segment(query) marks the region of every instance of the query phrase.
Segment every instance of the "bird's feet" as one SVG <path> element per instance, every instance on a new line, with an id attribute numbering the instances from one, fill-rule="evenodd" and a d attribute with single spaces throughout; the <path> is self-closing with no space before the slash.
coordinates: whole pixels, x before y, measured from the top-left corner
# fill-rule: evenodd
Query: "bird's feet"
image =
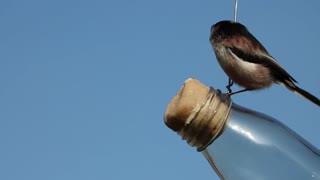
<path id="1" fill-rule="evenodd" d="M 229 77 L 228 85 L 226 87 L 228 91 L 228 94 L 231 94 L 232 93 L 232 89 L 230 88 L 233 86 L 233 82 Z"/>
<path id="2" fill-rule="evenodd" d="M 252 89 L 246 89 L 248 88 L 234 92 L 229 92 L 226 94 L 230 97 L 232 95 L 240 93 L 247 91 L 250 91 Z"/>

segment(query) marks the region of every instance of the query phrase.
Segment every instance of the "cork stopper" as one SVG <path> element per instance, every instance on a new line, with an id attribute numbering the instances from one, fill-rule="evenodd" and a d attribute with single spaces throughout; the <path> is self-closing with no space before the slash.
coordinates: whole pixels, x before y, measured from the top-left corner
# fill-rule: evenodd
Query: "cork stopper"
<path id="1" fill-rule="evenodd" d="M 226 95 L 215 89 L 207 87 L 197 80 L 192 78 L 190 78 L 185 81 L 184 85 L 173 98 L 168 105 L 164 117 L 165 124 L 171 129 L 176 132 L 192 146 L 198 147 L 198 151 L 202 151 L 218 137 L 222 132 L 224 126 L 228 119 L 231 105 L 231 99 Z"/>

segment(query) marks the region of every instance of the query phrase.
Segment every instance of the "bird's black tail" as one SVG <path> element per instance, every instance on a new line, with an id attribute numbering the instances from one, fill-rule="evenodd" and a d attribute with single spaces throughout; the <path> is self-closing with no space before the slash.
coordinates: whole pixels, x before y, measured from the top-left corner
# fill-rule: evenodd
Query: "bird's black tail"
<path id="1" fill-rule="evenodd" d="M 320 106 L 320 99 L 316 97 L 308 92 L 300 88 L 291 82 L 289 83 L 282 84 L 286 87 L 297 94 L 302 96 L 315 104 L 319 106 Z"/>

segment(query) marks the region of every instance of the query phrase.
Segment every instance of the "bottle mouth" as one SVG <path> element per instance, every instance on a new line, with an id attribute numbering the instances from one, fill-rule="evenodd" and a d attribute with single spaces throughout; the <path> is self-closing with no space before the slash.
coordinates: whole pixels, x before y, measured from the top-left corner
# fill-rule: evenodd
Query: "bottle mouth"
<path id="1" fill-rule="evenodd" d="M 197 151 L 202 151 L 214 141 L 222 133 L 227 122 L 230 116 L 232 102 L 229 96 L 225 94 L 222 94 L 220 90 L 216 90 L 211 87 L 210 86 L 207 96 L 204 100 L 200 105 L 194 107 L 187 119 L 184 127 L 179 130 L 178 133 L 182 138 L 188 142 L 188 144 L 194 147 L 197 147 Z"/>

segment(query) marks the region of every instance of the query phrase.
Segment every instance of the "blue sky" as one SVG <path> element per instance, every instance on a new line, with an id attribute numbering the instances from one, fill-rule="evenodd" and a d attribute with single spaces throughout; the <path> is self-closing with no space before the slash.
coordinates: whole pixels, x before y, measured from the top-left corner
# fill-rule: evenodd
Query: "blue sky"
<path id="1" fill-rule="evenodd" d="M 204 157 L 163 124 L 163 114 L 167 104 L 188 77 L 195 77 L 207 85 L 224 90 L 228 79 L 218 64 L 208 39 L 211 25 L 221 20 L 233 19 L 233 1 L 188 1 L 108 0 L 76 1 L 72 0 L 40 1 L 5 0 L 0 2 L 0 82 L 1 86 L 0 91 L 0 179 L 13 180 L 83 180 L 162 179 L 218 179 Z M 292 1 L 240 1 L 238 20 L 248 27 L 251 32 L 263 43 L 268 50 L 297 81 L 301 87 L 320 97 L 319 45 L 320 33 L 320 2 L 315 0 L 306 2 L 302 0 Z M 318 107 L 280 86 L 276 85 L 267 90 L 243 93 L 233 97 L 234 102 L 277 118 L 317 147 L 320 147 L 319 131 L 320 123 L 320 112 Z"/>

